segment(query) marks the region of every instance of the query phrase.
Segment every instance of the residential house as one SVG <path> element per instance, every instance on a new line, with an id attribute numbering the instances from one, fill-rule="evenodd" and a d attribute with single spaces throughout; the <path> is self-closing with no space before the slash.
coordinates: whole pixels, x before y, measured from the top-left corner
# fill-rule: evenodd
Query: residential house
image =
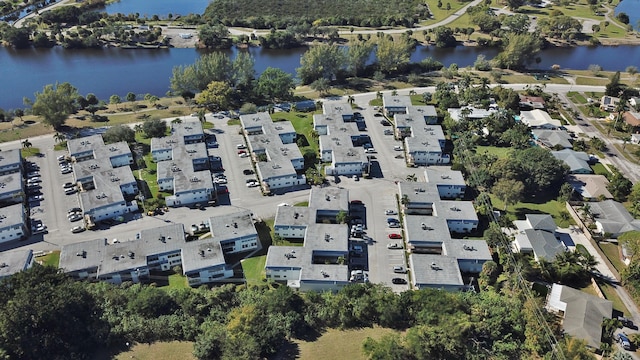
<path id="1" fill-rule="evenodd" d="M 573 174 L 568 176 L 567 182 L 573 186 L 575 192 L 579 194 L 582 200 L 587 201 L 598 201 L 601 199 L 612 199 L 613 197 L 607 189 L 609 182 L 607 178 L 603 175 L 587 174 Z"/>
<path id="2" fill-rule="evenodd" d="M 586 341 L 588 346 L 596 350 L 600 349 L 603 328 L 602 325 L 603 320 L 612 318 L 613 309 L 612 302 L 564 285 L 554 284 L 547 298 L 547 303 L 546 308 L 553 312 L 557 312 L 563 318 L 562 323 L 562 327 L 565 333 L 575 338 Z"/>
<path id="3" fill-rule="evenodd" d="M 274 227 L 274 232 L 282 238 L 295 239 L 303 239 L 303 246 L 272 246 L 268 249 L 265 267 L 267 279 L 285 284 L 290 287 L 303 291 L 336 291 L 349 284 L 349 230 L 348 225 L 338 223 L 336 218 L 339 213 L 348 211 L 349 207 L 348 190 L 336 188 L 313 188 L 310 193 L 308 207 L 278 206 Z"/>
<path id="4" fill-rule="evenodd" d="M 34 261 L 34 255 L 32 250 L 17 250 L 13 251 L 8 251 L 0 252 L 0 279 L 13 275 L 19 272 L 24 271 L 28 269 L 33 265 Z"/>
<path id="5" fill-rule="evenodd" d="M 521 121 L 528 126 L 533 129 L 554 129 L 558 128 L 562 125 L 560 120 L 555 119 L 551 118 L 549 114 L 545 111 L 538 109 L 528 111 L 520 111 L 520 121 Z"/>
<path id="6" fill-rule="evenodd" d="M 569 174 L 592 174 L 593 172 L 589 164 L 591 158 L 588 154 L 584 152 L 580 152 L 569 149 L 565 149 L 558 151 L 551 151 L 551 153 L 555 158 L 564 162 L 569 168 Z"/>
<path id="7" fill-rule="evenodd" d="M 626 123 L 631 127 L 633 132 L 637 132 L 640 131 L 640 112 L 634 112 L 628 111 L 623 113 L 623 118 Z"/>
<path id="8" fill-rule="evenodd" d="M 451 108 L 447 109 L 448 112 L 453 120 L 457 122 L 461 120 L 464 117 L 471 121 L 478 121 L 486 118 L 497 111 L 497 109 L 493 108 L 488 109 L 488 110 L 471 106 L 466 106 L 461 108 Z"/>
<path id="9" fill-rule="evenodd" d="M 615 110 L 617 106 L 620 101 L 620 98 L 608 96 L 606 95 L 601 98 L 600 104 L 600 108 L 605 111 L 611 112 Z"/>
<path id="10" fill-rule="evenodd" d="M 616 238 L 621 234 L 630 231 L 636 231 L 640 230 L 640 220 L 634 218 L 622 204 L 613 200 L 604 200 L 606 201 L 594 202 L 589 203 L 590 211 L 591 215 L 593 216 L 597 232 L 610 238 Z"/>
<path id="11" fill-rule="evenodd" d="M 533 129 L 532 132 L 534 139 L 539 144 L 545 147 L 555 149 L 559 147 L 564 149 L 568 149 L 572 148 L 572 138 L 569 133 L 563 130 L 537 129 Z"/>
<path id="12" fill-rule="evenodd" d="M 25 238 L 28 234 L 27 221 L 28 215 L 26 214 L 24 206 L 21 204 L 15 204 L 0 208 L 0 243 L 5 243 L 14 240 Z"/>
<path id="13" fill-rule="evenodd" d="M 521 108 L 536 109 L 544 109 L 546 104 L 544 98 L 536 96 L 529 96 L 521 94 L 519 95 L 520 99 L 520 100 L 519 104 Z"/>
<path id="14" fill-rule="evenodd" d="M 438 190 L 438 193 L 441 199 L 459 199 L 464 197 L 466 189 L 466 184 L 462 172 L 455 170 L 451 170 L 451 167 L 445 167 L 441 166 L 433 167 L 434 166 L 426 168 L 425 173 L 425 178 L 427 183 L 435 184 Z"/>
<path id="15" fill-rule="evenodd" d="M 523 253 L 529 253 L 533 254 L 536 261 L 543 259 L 549 261 L 553 261 L 556 257 L 556 255 L 567 250 L 565 244 L 560 240 L 556 233 L 556 225 L 552 217 L 546 214 L 527 214 L 524 220 L 518 220 L 514 221 L 517 231 L 515 235 L 514 244 L 516 251 Z"/>

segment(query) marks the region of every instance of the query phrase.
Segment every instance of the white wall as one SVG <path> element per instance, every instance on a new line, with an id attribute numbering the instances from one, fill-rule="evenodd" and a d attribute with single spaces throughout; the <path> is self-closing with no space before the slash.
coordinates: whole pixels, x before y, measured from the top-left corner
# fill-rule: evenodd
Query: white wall
<path id="1" fill-rule="evenodd" d="M 131 154 L 126 154 L 117 156 L 109 158 L 111 162 L 112 167 L 116 168 L 119 167 L 123 166 L 127 166 L 133 163 L 133 158 Z"/>
<path id="2" fill-rule="evenodd" d="M 280 188 L 284 188 L 297 185 L 301 185 L 306 183 L 306 178 L 302 177 L 298 178 L 297 174 L 293 174 L 285 177 L 281 177 L 270 179 L 263 179 L 269 186 L 271 190 Z"/>
<path id="3" fill-rule="evenodd" d="M 128 210 L 124 201 L 123 202 L 115 203 L 105 207 L 96 209 L 85 209 L 85 213 L 89 213 L 92 217 L 95 222 L 118 216 L 125 214 Z"/>
<path id="4" fill-rule="evenodd" d="M 6 226 L 0 229 L 0 243 L 6 242 L 20 238 L 26 234 L 26 230 L 25 229 L 24 224 L 20 223 L 21 224 L 15 224 L 10 226 Z"/>
<path id="5" fill-rule="evenodd" d="M 172 150 L 170 149 L 163 149 L 159 150 L 156 150 L 152 152 L 153 161 L 156 162 L 164 161 L 173 159 L 172 158 Z"/>
<path id="6" fill-rule="evenodd" d="M 447 220 L 447 224 L 451 232 L 456 232 L 463 233 L 472 231 L 477 228 L 477 221 L 467 220 Z"/>
<path id="7" fill-rule="evenodd" d="M 265 270 L 267 279 L 277 281 L 299 280 L 301 271 L 301 268 L 272 268 L 266 267 Z"/>
<path id="8" fill-rule="evenodd" d="M 362 175 L 362 162 L 356 163 L 333 163 L 331 168 L 334 170 L 332 174 L 337 175 Z"/>
<path id="9" fill-rule="evenodd" d="M 307 228 L 306 226 L 298 226 L 278 225 L 274 225 L 274 233 L 278 234 L 280 237 L 287 238 L 297 238 L 301 239 L 305 237 L 305 235 Z"/>

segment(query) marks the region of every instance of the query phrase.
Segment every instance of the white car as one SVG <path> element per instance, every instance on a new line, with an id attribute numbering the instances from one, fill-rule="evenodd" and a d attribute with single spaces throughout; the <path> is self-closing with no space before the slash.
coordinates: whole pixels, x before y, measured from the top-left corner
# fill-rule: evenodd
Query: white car
<path id="1" fill-rule="evenodd" d="M 397 145 L 392 148 L 396 151 L 401 151 L 403 150 L 402 146 Z"/>
<path id="2" fill-rule="evenodd" d="M 71 229 L 72 234 L 73 233 L 78 233 L 82 232 L 86 230 L 84 227 L 85 226 L 76 226 Z"/>
<path id="3" fill-rule="evenodd" d="M 69 221 L 72 222 L 78 221 L 82 219 L 84 217 L 80 214 L 75 213 L 73 214 L 68 216 Z"/>
<path id="4" fill-rule="evenodd" d="M 63 155 L 61 155 L 57 157 L 57 161 L 60 162 L 66 161 L 65 160 L 65 156 Z"/>
<path id="5" fill-rule="evenodd" d="M 227 184 L 227 179 L 225 178 L 215 178 L 214 181 L 215 183 L 222 184 Z"/>
<path id="6" fill-rule="evenodd" d="M 397 215 L 397 212 L 395 210 L 391 209 L 386 209 L 385 211 L 385 215 Z"/>
<path id="7" fill-rule="evenodd" d="M 61 173 L 64 174 L 68 174 L 72 172 L 72 169 L 69 167 L 65 167 L 61 169 Z"/>
<path id="8" fill-rule="evenodd" d="M 286 203 L 281 203 L 277 205 L 278 207 L 283 206 L 292 206 L 290 204 Z"/>
<path id="9" fill-rule="evenodd" d="M 44 199 L 42 195 L 36 195 L 29 197 L 29 199 L 28 199 L 30 202 L 41 201 Z"/>
<path id="10" fill-rule="evenodd" d="M 29 178 L 27 181 L 28 184 L 38 183 L 42 182 L 42 179 L 39 177 L 31 177 L 33 178 Z"/>
<path id="11" fill-rule="evenodd" d="M 403 246 L 397 243 L 390 243 L 392 244 L 388 244 L 387 247 L 389 249 L 403 249 Z"/>
<path id="12" fill-rule="evenodd" d="M 239 155 L 241 158 L 245 158 L 251 156 L 247 153 L 242 153 Z"/>
<path id="13" fill-rule="evenodd" d="M 247 182 L 246 185 L 248 187 L 255 187 L 259 186 L 258 182 L 257 181 L 253 181 L 251 182 Z"/>
<path id="14" fill-rule="evenodd" d="M 238 149 L 245 149 L 247 148 L 246 145 L 242 144 L 237 144 L 236 147 Z"/>

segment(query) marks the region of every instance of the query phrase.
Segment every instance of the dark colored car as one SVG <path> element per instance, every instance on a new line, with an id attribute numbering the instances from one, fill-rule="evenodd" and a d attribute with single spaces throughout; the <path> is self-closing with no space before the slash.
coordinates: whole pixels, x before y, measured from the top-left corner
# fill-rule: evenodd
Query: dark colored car
<path id="1" fill-rule="evenodd" d="M 250 175 L 254 174 L 254 171 L 250 169 L 245 169 L 244 171 L 243 169 L 243 174 L 246 175 Z"/>
<path id="2" fill-rule="evenodd" d="M 401 278 L 393 278 L 392 281 L 393 284 L 407 284 L 407 281 L 405 279 Z"/>

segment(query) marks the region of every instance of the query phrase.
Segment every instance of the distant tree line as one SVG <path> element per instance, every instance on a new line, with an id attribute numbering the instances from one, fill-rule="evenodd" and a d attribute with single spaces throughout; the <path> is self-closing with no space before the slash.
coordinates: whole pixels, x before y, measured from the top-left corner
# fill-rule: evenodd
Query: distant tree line
<path id="1" fill-rule="evenodd" d="M 348 285 L 337 293 L 298 293 L 283 285 L 274 288 L 227 285 L 212 288 L 184 289 L 161 289 L 151 286 L 126 283 L 118 287 L 105 283 L 75 282 L 57 269 L 36 265 L 31 269 L 0 280 L 0 352 L 5 358 L 38 359 L 90 359 L 100 348 L 124 349 L 126 343 L 151 343 L 157 341 L 183 340 L 195 342 L 194 355 L 199 359 L 257 359 L 275 354 L 290 339 L 303 338 L 330 328 L 352 329 L 377 325 L 402 331 L 376 340 L 368 339 L 361 345 L 365 354 L 374 359 L 516 359 L 530 355 L 541 356 L 551 350 L 533 312 L 538 300 L 527 300 L 507 281 L 496 281 L 496 267 L 489 266 L 481 276 L 486 287 L 481 293 L 453 293 L 435 290 L 408 291 L 398 294 L 381 285 L 363 284 Z"/>

